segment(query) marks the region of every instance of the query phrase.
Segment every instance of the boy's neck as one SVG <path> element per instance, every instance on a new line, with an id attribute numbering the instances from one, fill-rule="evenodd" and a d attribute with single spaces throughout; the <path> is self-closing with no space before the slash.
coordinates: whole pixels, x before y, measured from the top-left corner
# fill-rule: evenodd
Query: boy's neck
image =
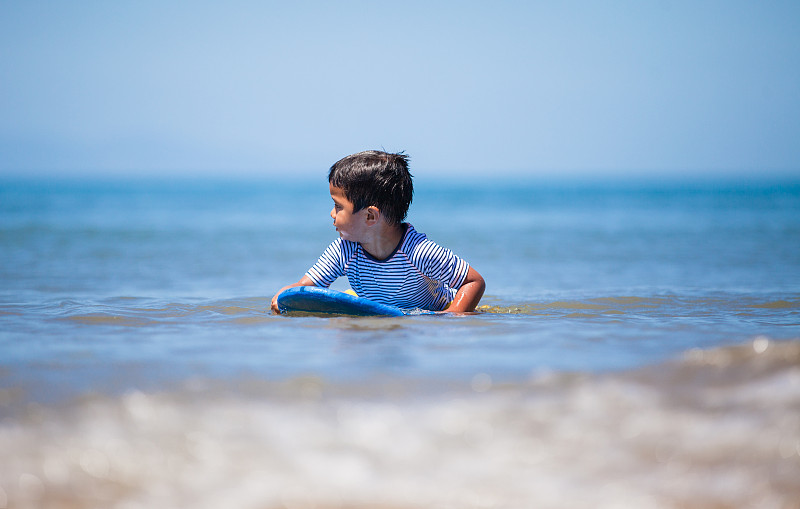
<path id="1" fill-rule="evenodd" d="M 390 225 L 384 222 L 374 225 L 375 230 L 373 235 L 368 239 L 360 243 L 364 250 L 371 256 L 377 260 L 384 260 L 390 257 L 396 250 L 405 235 L 406 230 L 406 226 L 403 224 Z"/>

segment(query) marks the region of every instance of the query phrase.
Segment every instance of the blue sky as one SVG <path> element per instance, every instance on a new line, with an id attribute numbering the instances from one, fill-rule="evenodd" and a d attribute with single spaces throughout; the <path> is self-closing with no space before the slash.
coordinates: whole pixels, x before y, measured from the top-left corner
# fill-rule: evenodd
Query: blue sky
<path id="1" fill-rule="evenodd" d="M 320 173 L 343 155 L 371 147 L 410 153 L 415 174 L 526 175 L 705 173 L 800 173 L 800 1 L 465 2 L 159 2 L 155 1 L 51 2 L 3 0 L 0 9 L 0 174 L 158 174 L 259 175 Z"/>

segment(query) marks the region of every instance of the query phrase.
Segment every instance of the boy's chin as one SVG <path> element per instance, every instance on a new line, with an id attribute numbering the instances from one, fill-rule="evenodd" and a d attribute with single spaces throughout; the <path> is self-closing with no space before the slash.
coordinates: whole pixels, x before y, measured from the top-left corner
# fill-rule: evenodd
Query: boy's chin
<path id="1" fill-rule="evenodd" d="M 351 242 L 360 243 L 360 241 L 353 238 L 352 236 L 338 232 L 339 236 L 342 240 Z"/>

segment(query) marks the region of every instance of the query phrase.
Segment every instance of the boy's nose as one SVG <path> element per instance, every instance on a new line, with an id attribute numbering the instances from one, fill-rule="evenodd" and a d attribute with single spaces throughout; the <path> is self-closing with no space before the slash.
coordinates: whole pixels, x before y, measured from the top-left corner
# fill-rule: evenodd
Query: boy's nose
<path id="1" fill-rule="evenodd" d="M 335 220 L 335 207 L 331 209 L 330 214 L 331 218 Z"/>

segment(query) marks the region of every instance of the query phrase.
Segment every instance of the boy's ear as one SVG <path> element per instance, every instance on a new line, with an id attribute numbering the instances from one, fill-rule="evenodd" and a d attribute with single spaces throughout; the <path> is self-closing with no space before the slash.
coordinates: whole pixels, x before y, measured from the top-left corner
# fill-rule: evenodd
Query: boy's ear
<path id="1" fill-rule="evenodd" d="M 373 206 L 369 206 L 366 210 L 367 212 L 366 217 L 366 221 L 368 225 L 372 225 L 377 223 L 381 215 L 380 211 L 377 207 Z"/>

